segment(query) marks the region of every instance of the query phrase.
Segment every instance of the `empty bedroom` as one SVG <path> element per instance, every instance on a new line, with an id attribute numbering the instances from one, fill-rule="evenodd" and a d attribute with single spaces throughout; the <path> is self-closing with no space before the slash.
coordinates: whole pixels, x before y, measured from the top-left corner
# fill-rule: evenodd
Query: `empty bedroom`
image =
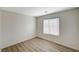
<path id="1" fill-rule="evenodd" d="M 0 51 L 3 52 L 79 52 L 79 8 L 77 7 L 0 7 Z"/>

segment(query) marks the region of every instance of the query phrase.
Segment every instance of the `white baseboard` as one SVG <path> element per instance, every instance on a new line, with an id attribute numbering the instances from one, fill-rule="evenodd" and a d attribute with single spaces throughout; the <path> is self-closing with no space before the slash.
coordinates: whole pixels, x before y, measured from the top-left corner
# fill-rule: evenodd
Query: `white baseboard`
<path id="1" fill-rule="evenodd" d="M 33 36 L 23 39 L 22 39 L 18 41 L 12 41 L 5 44 L 4 43 L 2 47 L 1 48 L 1 49 L 11 46 L 24 41 L 37 37 L 34 35 Z"/>
<path id="2" fill-rule="evenodd" d="M 65 44 L 58 42 L 50 40 L 49 39 L 51 38 L 48 39 L 39 35 L 39 36 L 36 37 L 41 38 L 48 41 L 52 42 L 56 44 L 64 47 L 75 51 L 78 52 L 79 52 L 79 47 L 78 49 L 73 47 L 74 46 L 69 46 Z"/>

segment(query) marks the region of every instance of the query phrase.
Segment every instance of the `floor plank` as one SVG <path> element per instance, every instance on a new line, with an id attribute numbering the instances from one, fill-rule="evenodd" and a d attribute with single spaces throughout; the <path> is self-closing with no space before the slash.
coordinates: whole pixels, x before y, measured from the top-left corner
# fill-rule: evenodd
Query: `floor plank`
<path id="1" fill-rule="evenodd" d="M 22 42 L 12 46 L 2 49 L 2 52 L 76 52 L 74 50 L 66 48 L 51 42 L 40 38 L 33 38 L 33 39 Z"/>

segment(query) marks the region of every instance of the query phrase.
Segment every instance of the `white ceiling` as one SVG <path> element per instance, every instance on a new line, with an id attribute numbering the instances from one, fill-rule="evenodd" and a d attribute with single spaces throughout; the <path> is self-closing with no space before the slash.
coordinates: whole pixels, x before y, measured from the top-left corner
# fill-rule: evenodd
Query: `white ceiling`
<path id="1" fill-rule="evenodd" d="M 18 13 L 22 14 L 36 17 L 36 16 L 40 16 L 48 14 L 57 12 L 65 10 L 72 9 L 72 7 L 1 7 L 0 9 L 4 10 Z"/>

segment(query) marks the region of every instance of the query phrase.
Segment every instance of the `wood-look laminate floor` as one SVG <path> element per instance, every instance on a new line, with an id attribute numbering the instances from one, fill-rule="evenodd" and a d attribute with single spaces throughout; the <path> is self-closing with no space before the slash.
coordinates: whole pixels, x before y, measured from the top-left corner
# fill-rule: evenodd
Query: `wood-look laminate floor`
<path id="1" fill-rule="evenodd" d="M 40 38 L 34 38 L 29 40 L 28 40 L 17 44 L 3 49 L 2 48 L 2 52 L 73 52 L 74 50 L 66 48 L 51 42 Z"/>

